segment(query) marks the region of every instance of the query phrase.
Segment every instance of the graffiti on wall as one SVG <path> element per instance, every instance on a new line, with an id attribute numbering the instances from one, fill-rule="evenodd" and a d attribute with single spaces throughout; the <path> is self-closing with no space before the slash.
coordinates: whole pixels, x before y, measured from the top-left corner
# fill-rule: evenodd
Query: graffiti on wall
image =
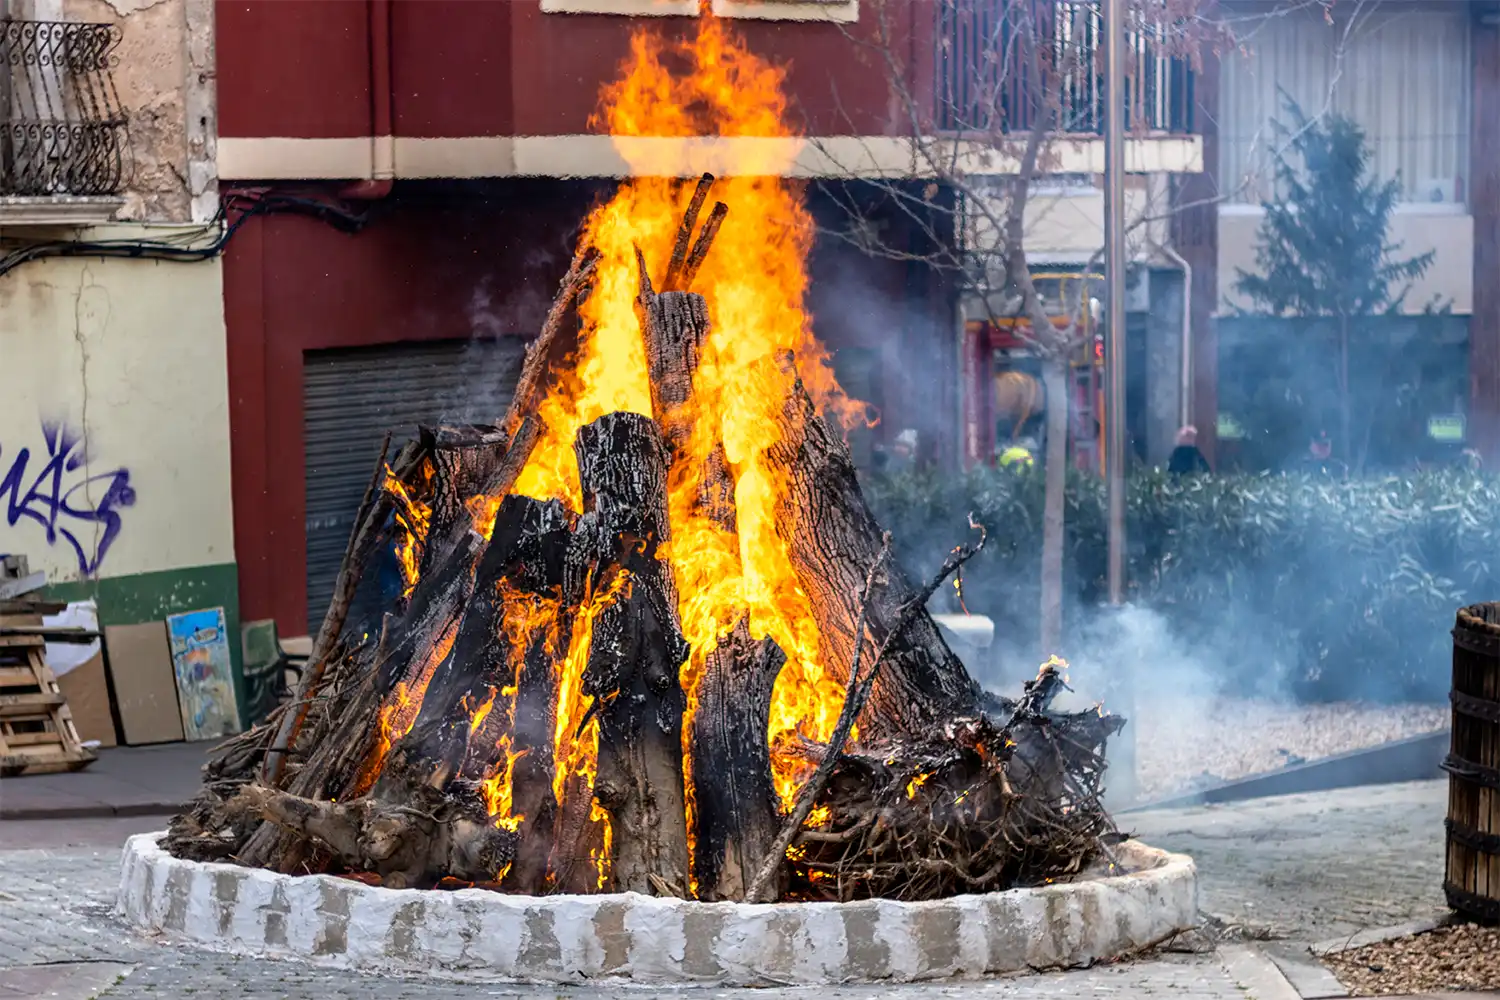
<path id="1" fill-rule="evenodd" d="M 49 548 L 65 542 L 76 556 L 81 575 L 97 574 L 122 527 L 121 510 L 135 504 L 136 495 L 126 468 L 91 475 L 84 437 L 62 423 L 41 423 L 43 446 L 37 449 L 9 443 L 0 435 L 0 524 L 15 529 L 36 525 Z M 0 541 L 0 548 L 12 548 Z"/>

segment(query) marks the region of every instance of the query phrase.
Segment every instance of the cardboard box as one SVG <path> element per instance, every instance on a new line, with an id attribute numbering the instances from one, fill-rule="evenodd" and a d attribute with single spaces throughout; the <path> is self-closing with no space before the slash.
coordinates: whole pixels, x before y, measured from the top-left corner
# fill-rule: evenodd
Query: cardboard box
<path id="1" fill-rule="evenodd" d="M 165 621 L 157 621 L 134 625 L 105 627 L 105 640 L 110 672 L 113 678 L 124 743 L 130 745 L 182 741 L 184 737 L 173 667 Z"/>
<path id="2" fill-rule="evenodd" d="M 85 662 L 57 678 L 59 688 L 65 697 L 81 741 L 98 741 L 102 747 L 115 747 L 118 742 L 112 710 L 103 653 L 101 650 Z"/>

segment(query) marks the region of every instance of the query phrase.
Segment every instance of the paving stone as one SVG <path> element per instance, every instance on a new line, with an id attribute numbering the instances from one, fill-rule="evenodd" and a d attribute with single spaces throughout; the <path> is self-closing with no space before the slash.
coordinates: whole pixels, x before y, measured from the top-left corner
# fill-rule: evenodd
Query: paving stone
<path id="1" fill-rule="evenodd" d="M 1192 856 L 1198 866 L 1201 909 L 1232 922 L 1304 945 L 1448 913 L 1442 890 L 1447 781 L 1432 781 L 1280 797 L 1221 805 L 1133 814 L 1121 818 L 1121 825 L 1154 846 Z"/>

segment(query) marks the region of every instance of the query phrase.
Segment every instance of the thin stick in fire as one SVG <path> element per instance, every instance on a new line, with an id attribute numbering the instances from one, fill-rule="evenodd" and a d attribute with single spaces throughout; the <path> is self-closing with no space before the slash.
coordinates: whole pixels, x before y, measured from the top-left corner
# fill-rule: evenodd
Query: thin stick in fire
<path id="1" fill-rule="evenodd" d="M 881 547 L 867 574 L 861 593 L 855 629 L 855 643 L 844 704 L 822 759 L 812 775 L 800 790 L 796 804 L 746 893 L 748 902 L 771 902 L 766 894 L 791 842 L 795 838 L 830 779 L 854 724 L 871 692 L 887 647 L 911 622 L 945 580 L 982 549 L 988 534 L 971 513 L 969 527 L 980 532 L 979 540 L 969 545 L 955 547 L 936 575 L 904 606 L 891 630 L 875 650 L 873 663 L 863 678 L 859 674 L 868 611 L 875 584 L 886 582 L 883 570 L 890 552 L 890 532 L 883 532 Z"/>
<path id="2" fill-rule="evenodd" d="M 714 174 L 705 172 L 701 176 L 680 224 L 662 287 L 662 291 L 686 290 L 689 281 L 680 281 L 688 257 L 693 229 L 696 227 L 698 216 L 715 181 Z"/>

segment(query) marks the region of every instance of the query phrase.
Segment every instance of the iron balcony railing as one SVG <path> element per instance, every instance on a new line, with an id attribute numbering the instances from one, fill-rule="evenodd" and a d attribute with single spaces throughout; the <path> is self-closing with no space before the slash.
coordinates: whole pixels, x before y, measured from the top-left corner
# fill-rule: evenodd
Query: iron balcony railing
<path id="1" fill-rule="evenodd" d="M 112 76 L 115 50 L 120 41 L 119 28 L 109 24 L 0 19 L 0 189 L 0 196 L 105 196 L 117 194 L 126 180 L 127 122 Z"/>
<path id="2" fill-rule="evenodd" d="M 937 0 L 936 8 L 938 53 L 935 119 L 943 132 L 1030 132 L 1038 116 L 1038 105 L 1053 131 L 1072 134 L 1101 134 L 1104 122 L 1103 22 L 1096 0 Z M 1126 31 L 1126 126 L 1131 132 L 1185 134 L 1193 132 L 1193 75 L 1187 61 L 1165 55 L 1165 28 L 1133 26 Z M 1043 79 L 1040 102 L 1033 83 Z"/>

